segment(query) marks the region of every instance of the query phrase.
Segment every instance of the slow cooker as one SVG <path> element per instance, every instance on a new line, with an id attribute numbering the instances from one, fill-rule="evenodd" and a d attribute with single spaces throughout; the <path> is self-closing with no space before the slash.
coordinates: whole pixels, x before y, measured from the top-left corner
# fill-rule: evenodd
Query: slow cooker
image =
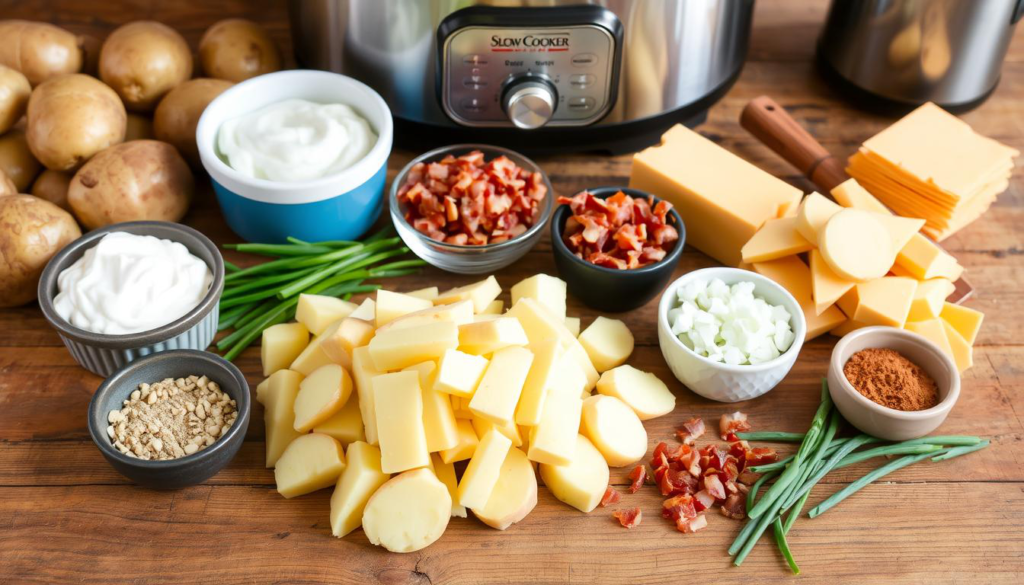
<path id="1" fill-rule="evenodd" d="M 367 83 L 386 99 L 396 119 L 395 138 L 403 146 L 426 146 L 439 143 L 493 143 L 524 151 L 635 151 L 656 142 L 666 128 L 678 122 L 694 125 L 704 120 L 708 108 L 734 84 L 746 57 L 754 0 L 488 0 L 290 0 L 289 9 L 296 59 L 300 66 L 339 72 Z"/>

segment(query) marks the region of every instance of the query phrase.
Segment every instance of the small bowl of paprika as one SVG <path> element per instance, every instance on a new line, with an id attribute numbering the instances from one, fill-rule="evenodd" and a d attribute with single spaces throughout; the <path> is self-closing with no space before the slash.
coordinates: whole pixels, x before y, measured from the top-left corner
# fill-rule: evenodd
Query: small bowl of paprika
<path id="1" fill-rule="evenodd" d="M 938 346 L 916 333 L 890 327 L 876 326 L 862 328 L 847 334 L 834 346 L 827 377 L 831 398 L 844 418 L 864 433 L 889 441 L 900 441 L 918 438 L 929 434 L 941 425 L 960 395 L 960 376 L 954 361 Z"/>

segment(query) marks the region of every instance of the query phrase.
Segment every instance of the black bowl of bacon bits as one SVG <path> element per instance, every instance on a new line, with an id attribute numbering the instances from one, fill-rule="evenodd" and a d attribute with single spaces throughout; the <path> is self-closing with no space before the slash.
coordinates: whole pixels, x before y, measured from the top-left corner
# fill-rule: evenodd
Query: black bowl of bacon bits
<path id="1" fill-rule="evenodd" d="M 627 311 L 643 305 L 659 294 L 671 279 L 684 246 L 685 228 L 682 219 L 669 203 L 643 191 L 627 188 L 602 187 L 583 191 L 571 197 L 558 198 L 560 205 L 553 215 L 551 231 L 555 263 L 562 279 L 567 282 L 569 292 L 594 309 L 611 312 Z"/>

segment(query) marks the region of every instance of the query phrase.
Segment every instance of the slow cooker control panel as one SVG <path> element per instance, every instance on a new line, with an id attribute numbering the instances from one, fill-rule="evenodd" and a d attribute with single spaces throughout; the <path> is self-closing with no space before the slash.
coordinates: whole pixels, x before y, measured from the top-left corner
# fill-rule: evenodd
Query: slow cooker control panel
<path id="1" fill-rule="evenodd" d="M 580 126 L 595 122 L 611 109 L 617 89 L 618 57 L 616 32 L 594 21 L 559 26 L 508 27 L 475 25 L 461 26 L 441 35 L 440 67 L 441 99 L 444 110 L 455 122 L 468 126 L 512 127 L 529 130 L 543 126 Z"/>

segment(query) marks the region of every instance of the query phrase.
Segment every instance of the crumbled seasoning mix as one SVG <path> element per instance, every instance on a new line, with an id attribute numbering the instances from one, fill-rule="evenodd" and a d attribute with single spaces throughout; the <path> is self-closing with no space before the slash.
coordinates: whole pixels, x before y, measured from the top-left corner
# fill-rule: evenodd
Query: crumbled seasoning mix
<path id="1" fill-rule="evenodd" d="M 845 365 L 843 371 L 846 378 L 856 390 L 869 399 L 888 408 L 904 411 L 917 411 L 931 408 L 937 405 L 939 400 L 936 384 L 932 377 L 920 367 L 895 350 L 883 348 L 869 348 L 854 353 Z"/>
<path id="2" fill-rule="evenodd" d="M 211 445 L 220 437 L 224 435 L 237 418 L 237 403 L 222 391 L 217 383 L 208 380 L 206 376 L 189 376 L 188 378 L 168 379 L 152 384 L 141 384 L 123 403 L 123 409 L 109 411 L 107 434 L 115 447 L 123 454 L 146 460 L 170 460 L 195 453 Z"/>

